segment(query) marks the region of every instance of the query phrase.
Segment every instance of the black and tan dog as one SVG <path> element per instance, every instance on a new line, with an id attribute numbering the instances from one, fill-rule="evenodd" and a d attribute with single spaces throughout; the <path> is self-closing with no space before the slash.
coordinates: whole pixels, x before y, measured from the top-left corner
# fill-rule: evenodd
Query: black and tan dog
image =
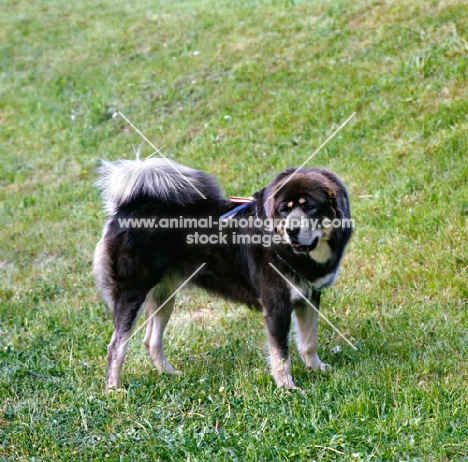
<path id="1" fill-rule="evenodd" d="M 150 158 L 145 160 L 104 162 L 100 169 L 100 184 L 109 216 L 95 252 L 94 273 L 98 289 L 113 314 L 114 330 L 108 349 L 106 388 L 117 388 L 128 341 L 135 323 L 143 308 L 148 319 L 144 345 L 159 372 L 175 372 L 163 354 L 163 333 L 174 307 L 174 297 L 167 301 L 183 281 L 197 271 L 191 282 L 212 292 L 263 311 L 270 350 L 272 374 L 278 386 L 295 388 L 290 371 L 289 339 L 291 320 L 295 316 L 298 348 L 308 369 L 326 369 L 317 354 L 317 311 L 303 301 L 299 293 L 306 296 L 318 309 L 320 300 L 320 290 L 334 283 L 346 244 L 351 236 L 350 213 L 347 192 L 341 180 L 332 172 L 317 168 L 287 169 L 276 176 L 269 185 L 254 194 L 254 200 L 242 207 L 227 225 L 219 219 L 235 207 L 234 203 L 224 197 L 215 179 L 206 173 L 159 158 Z M 268 226 L 244 226 L 248 219 L 268 223 Z M 191 228 L 175 226 L 182 218 L 190 220 Z M 293 283 L 297 289 L 292 289 L 283 276 Z M 161 226 L 172 222 L 174 226 Z"/>

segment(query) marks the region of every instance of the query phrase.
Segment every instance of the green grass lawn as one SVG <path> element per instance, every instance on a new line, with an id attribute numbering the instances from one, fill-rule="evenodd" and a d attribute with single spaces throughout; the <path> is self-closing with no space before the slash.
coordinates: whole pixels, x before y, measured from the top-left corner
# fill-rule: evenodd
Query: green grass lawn
<path id="1" fill-rule="evenodd" d="M 463 0 L 397 2 L 325 0 L 307 1 L 147 0 L 123 2 L 81 0 L 74 5 L 54 0 L 33 3 L 21 0 L 1 3 L 0 32 L 0 460 L 144 460 L 431 461 L 468 460 L 467 346 L 468 342 L 468 8 Z M 113 116 L 120 109 L 166 156 L 216 175 L 227 195 L 250 195 L 285 167 L 300 164 L 353 112 L 357 115 L 309 164 L 334 169 L 348 185 L 356 228 L 336 285 L 323 294 L 322 312 L 359 348 L 355 351 L 324 323 L 320 323 L 320 355 L 334 367 L 331 374 L 308 373 L 293 348 L 293 377 L 304 393 L 276 390 L 265 362 L 265 340 L 261 315 L 197 291 L 183 291 L 167 332 L 167 358 L 184 373 L 175 377 L 156 374 L 137 333 L 130 345 L 122 376 L 124 391 L 104 393 L 105 355 L 113 324 L 93 285 L 90 262 L 105 218 L 94 183 L 99 159 L 131 158 L 142 140 L 122 118 Z M 144 143 L 142 155 L 153 153 Z"/>

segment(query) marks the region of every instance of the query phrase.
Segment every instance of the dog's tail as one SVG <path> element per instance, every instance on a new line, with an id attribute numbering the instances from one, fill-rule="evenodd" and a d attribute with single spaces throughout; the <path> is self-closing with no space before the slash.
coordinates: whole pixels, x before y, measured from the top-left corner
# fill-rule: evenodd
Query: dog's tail
<path id="1" fill-rule="evenodd" d="M 105 210 L 111 215 L 116 213 L 119 208 L 133 201 L 141 199 L 152 200 L 168 204 L 183 206 L 204 199 L 222 199 L 223 194 L 215 179 L 207 173 L 187 167 L 165 158 L 148 158 L 144 160 L 120 160 L 113 162 L 103 160 L 98 170 L 100 178 L 96 184 L 101 188 L 104 201 Z"/>

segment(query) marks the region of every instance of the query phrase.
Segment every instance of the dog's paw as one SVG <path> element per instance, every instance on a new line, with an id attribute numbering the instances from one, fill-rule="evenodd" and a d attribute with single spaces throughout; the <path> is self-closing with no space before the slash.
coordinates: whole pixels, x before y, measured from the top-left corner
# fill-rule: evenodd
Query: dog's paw
<path id="1" fill-rule="evenodd" d="M 323 373 L 330 373 L 332 370 L 332 366 L 326 363 L 321 363 L 318 369 Z"/>
<path id="2" fill-rule="evenodd" d="M 108 393 L 110 394 L 121 393 L 126 393 L 127 390 L 125 388 L 118 386 L 108 385 L 107 384 L 105 389 L 107 394 Z"/>
<path id="3" fill-rule="evenodd" d="M 166 360 L 160 364 L 156 364 L 156 367 L 159 373 L 162 374 L 164 373 L 169 374 L 180 375 L 183 373 L 182 372 L 176 369 Z"/>
<path id="4" fill-rule="evenodd" d="M 319 364 L 315 364 L 312 366 L 308 366 L 307 369 L 310 370 L 316 370 L 321 372 L 322 373 L 330 373 L 332 370 L 332 366 L 328 365 L 330 364 L 320 362 Z"/>
<path id="5" fill-rule="evenodd" d="M 322 362 L 318 356 L 319 355 L 314 355 L 311 357 L 306 359 L 305 362 L 306 366 L 308 370 L 318 370 L 322 372 L 323 373 L 327 373 L 331 371 L 332 367 L 328 364 Z"/>
<path id="6" fill-rule="evenodd" d="M 178 376 L 181 375 L 182 375 L 182 371 L 181 371 L 177 369 L 172 368 L 171 370 L 165 370 L 159 373 L 174 375 Z"/>
<path id="7" fill-rule="evenodd" d="M 288 389 L 289 390 L 298 389 L 294 383 L 290 374 L 285 373 L 281 373 L 276 375 L 275 379 L 277 387 L 280 388 Z"/>

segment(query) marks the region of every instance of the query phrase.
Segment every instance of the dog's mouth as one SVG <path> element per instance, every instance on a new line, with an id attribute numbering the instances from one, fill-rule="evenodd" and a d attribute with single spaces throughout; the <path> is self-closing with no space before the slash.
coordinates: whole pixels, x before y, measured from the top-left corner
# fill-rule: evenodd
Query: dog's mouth
<path id="1" fill-rule="evenodd" d="M 313 251 L 317 246 L 319 242 L 319 237 L 315 237 L 311 244 L 309 245 L 304 245 L 298 242 L 293 240 L 291 244 L 292 247 L 295 252 L 300 253 L 305 252 L 307 253 Z"/>

